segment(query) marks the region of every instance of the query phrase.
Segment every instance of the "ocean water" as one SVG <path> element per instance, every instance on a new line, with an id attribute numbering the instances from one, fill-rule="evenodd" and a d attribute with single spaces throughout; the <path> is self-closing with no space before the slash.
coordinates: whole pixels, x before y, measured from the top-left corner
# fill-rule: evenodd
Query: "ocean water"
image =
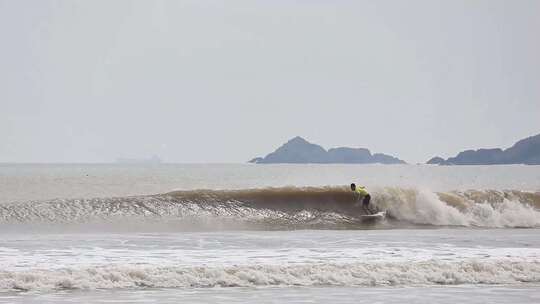
<path id="1" fill-rule="evenodd" d="M 0 303 L 125 303 L 130 302 L 185 303 L 307 303 L 427 303 L 540 303 L 540 166 L 468 166 L 464 167 L 357 165 L 64 165 L 0 164 Z M 347 187 L 351 181 L 366 185 L 372 194 L 372 208 L 388 212 L 384 220 L 366 221 Z"/>

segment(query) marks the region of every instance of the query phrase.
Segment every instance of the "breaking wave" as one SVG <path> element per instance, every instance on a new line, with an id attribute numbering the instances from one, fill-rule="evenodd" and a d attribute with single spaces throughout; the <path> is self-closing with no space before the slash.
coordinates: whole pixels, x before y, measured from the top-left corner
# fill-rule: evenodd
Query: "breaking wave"
<path id="1" fill-rule="evenodd" d="M 536 283 L 540 282 L 540 262 L 499 260 L 491 261 L 472 260 L 459 262 L 443 262 L 435 261 L 396 263 L 313 264 L 293 265 L 265 265 L 214 267 L 190 267 L 186 268 L 174 267 L 138 266 L 107 266 L 87 268 L 69 268 L 53 270 L 0 271 L 0 291 L 13 291 L 79 289 L 85 290 L 123 288 L 141 288 L 148 287 L 161 288 L 184 287 L 240 287 L 263 286 L 380 286 L 425 285 L 488 284 L 505 284 Z"/>
<path id="2" fill-rule="evenodd" d="M 308 188 L 285 187 L 279 188 L 236 190 L 203 190 L 179 191 L 157 195 L 108 198 L 76 199 L 60 199 L 6 204 L 0 205 L 0 225 L 55 224 L 82 224 L 99 223 L 101 227 L 111 225 L 142 228 L 152 225 L 175 229 L 338 229 L 386 228 L 403 225 L 466 226 L 487 227 L 540 227 L 540 193 L 509 190 L 501 191 L 491 190 L 437 193 L 424 189 L 380 188 L 372 189 L 372 209 L 387 210 L 387 219 L 383 221 L 367 221 L 362 216 L 365 212 L 359 204 L 355 203 L 351 192 L 345 187 L 326 187 Z M 140 225 L 141 221 L 148 225 Z"/>

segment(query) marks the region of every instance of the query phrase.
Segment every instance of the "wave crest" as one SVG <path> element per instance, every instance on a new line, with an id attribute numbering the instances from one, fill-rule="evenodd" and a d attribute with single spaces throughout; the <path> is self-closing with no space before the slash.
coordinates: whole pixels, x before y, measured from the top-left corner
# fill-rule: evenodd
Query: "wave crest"
<path id="1" fill-rule="evenodd" d="M 373 209 L 387 210 L 390 219 L 380 222 L 365 222 L 361 216 L 364 211 L 346 187 L 327 187 L 307 188 L 285 187 L 275 188 L 236 190 L 203 190 L 179 191 L 158 195 L 109 198 L 79 199 L 60 199 L 38 202 L 29 202 L 0 205 L 0 224 L 46 223 L 61 224 L 70 223 L 74 224 L 98 222 L 117 224 L 119 218 L 124 219 L 120 225 L 126 225 L 130 222 L 164 225 L 175 229 L 196 228 L 209 229 L 306 229 L 343 229 L 389 227 L 414 224 L 446 226 L 511 227 L 540 227 L 540 194 L 520 191 L 497 191 L 493 190 L 437 193 L 424 189 L 380 188 L 372 189 Z"/>
<path id="2" fill-rule="evenodd" d="M 451 226 L 503 227 L 540 227 L 540 213 L 537 208 L 539 201 L 539 195 L 534 193 L 515 191 L 473 191 L 442 193 L 436 193 L 423 189 L 417 190 L 387 189 L 381 193 L 377 200 L 380 207 L 388 211 L 396 219 L 413 223 L 420 224 Z"/>

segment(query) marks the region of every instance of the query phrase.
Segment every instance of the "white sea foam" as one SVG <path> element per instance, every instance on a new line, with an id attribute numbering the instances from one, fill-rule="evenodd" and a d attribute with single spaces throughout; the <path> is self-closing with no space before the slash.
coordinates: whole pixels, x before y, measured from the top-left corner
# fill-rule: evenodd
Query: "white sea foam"
<path id="1" fill-rule="evenodd" d="M 505 192 L 501 192 L 495 201 L 489 201 L 487 193 L 484 200 L 474 201 L 461 193 L 454 193 L 454 198 L 458 200 L 461 206 L 454 206 L 442 200 L 439 194 L 426 189 L 413 190 L 389 189 L 381 193 L 382 197 L 378 199 L 378 203 L 381 208 L 388 210 L 391 215 L 398 219 L 418 224 L 454 226 L 496 227 L 500 228 L 509 227 L 540 227 L 540 211 L 531 205 L 520 201 L 516 197 L 507 200 Z"/>
<path id="2" fill-rule="evenodd" d="M 299 265 L 272 265 L 213 267 L 190 267 L 186 268 L 174 267 L 110 266 L 86 268 L 69 268 L 57 270 L 44 270 L 36 269 L 21 271 L 0 271 L 0 291 L 26 290 L 95 289 L 158 287 L 221 287 L 274 286 L 367 286 L 410 285 L 496 284 L 540 283 L 540 261 L 512 261 L 506 260 L 492 261 L 471 260 L 459 262 L 446 262 L 435 261 L 400 263 L 309 264 Z"/>

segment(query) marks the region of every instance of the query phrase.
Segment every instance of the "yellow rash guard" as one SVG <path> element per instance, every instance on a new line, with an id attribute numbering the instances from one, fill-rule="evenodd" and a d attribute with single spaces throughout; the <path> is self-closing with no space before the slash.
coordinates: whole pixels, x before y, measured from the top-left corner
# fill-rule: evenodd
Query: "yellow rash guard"
<path id="1" fill-rule="evenodd" d="M 361 186 L 357 186 L 355 192 L 358 193 L 358 200 L 362 200 L 365 196 L 369 194 L 365 188 L 366 187 Z"/>

